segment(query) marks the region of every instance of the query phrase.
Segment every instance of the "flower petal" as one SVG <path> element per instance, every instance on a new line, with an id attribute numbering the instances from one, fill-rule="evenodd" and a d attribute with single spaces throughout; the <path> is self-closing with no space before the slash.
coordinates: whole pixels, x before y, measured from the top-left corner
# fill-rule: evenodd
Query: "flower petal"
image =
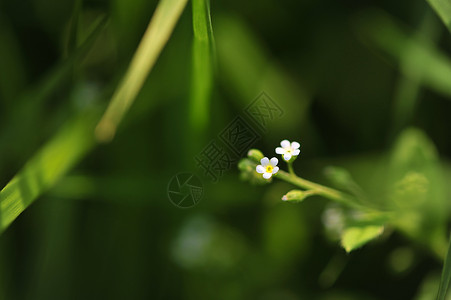
<path id="1" fill-rule="evenodd" d="M 301 150 L 297 149 L 293 151 L 292 154 L 294 156 L 296 156 L 300 154 L 300 151 Z"/>
<path id="2" fill-rule="evenodd" d="M 274 158 L 271 158 L 270 162 L 273 167 L 275 167 L 278 163 L 278 159 L 276 157 L 272 157 Z"/>
<path id="3" fill-rule="evenodd" d="M 291 159 L 292 155 L 289 153 L 285 153 L 283 156 L 284 160 L 289 161 Z"/>
<path id="4" fill-rule="evenodd" d="M 264 173 L 263 176 L 263 178 L 267 179 L 271 178 L 272 174 L 273 173 Z"/>
<path id="5" fill-rule="evenodd" d="M 266 157 L 265 157 L 261 159 L 261 164 L 264 168 L 265 167 L 269 164 L 269 159 Z"/>
<path id="6" fill-rule="evenodd" d="M 278 147 L 275 149 L 276 154 L 284 154 L 286 151 L 284 148 Z"/>
<path id="7" fill-rule="evenodd" d="M 273 168 L 272 174 L 276 174 L 279 170 L 279 166 L 278 168 L 277 166 Z"/>
<path id="8" fill-rule="evenodd" d="M 289 148 L 290 146 L 290 142 L 287 140 L 282 140 L 284 141 L 280 141 L 282 142 L 280 143 L 283 148 Z"/>
<path id="9" fill-rule="evenodd" d="M 256 170 L 257 173 L 264 173 L 265 172 L 265 168 L 261 165 L 257 165 Z"/>
<path id="10" fill-rule="evenodd" d="M 294 150 L 299 148 L 300 146 L 301 145 L 297 142 L 292 142 L 291 144 L 291 148 Z"/>

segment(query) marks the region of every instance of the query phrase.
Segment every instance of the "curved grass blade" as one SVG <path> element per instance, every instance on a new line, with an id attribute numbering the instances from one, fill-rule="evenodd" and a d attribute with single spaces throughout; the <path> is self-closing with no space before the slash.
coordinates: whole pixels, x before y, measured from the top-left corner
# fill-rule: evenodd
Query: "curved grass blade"
<path id="1" fill-rule="evenodd" d="M 450 242 L 448 248 L 447 254 L 445 260 L 441 277 L 439 289 L 438 294 L 436 299 L 439 300 L 445 300 L 449 284 L 451 280 L 451 239 L 450 237 Z"/>
<path id="2" fill-rule="evenodd" d="M 99 141 L 106 142 L 112 140 L 115 134 L 118 125 L 138 94 L 144 82 L 154 65 L 162 50 L 169 38 L 186 4 L 187 0 L 161 0 L 158 5 L 153 16 L 124 77 L 114 94 L 107 109 L 101 119 L 96 128 L 96 136 Z"/>
<path id="3" fill-rule="evenodd" d="M 447 0 L 426 0 L 435 11 L 448 29 L 451 33 L 451 1 Z"/>

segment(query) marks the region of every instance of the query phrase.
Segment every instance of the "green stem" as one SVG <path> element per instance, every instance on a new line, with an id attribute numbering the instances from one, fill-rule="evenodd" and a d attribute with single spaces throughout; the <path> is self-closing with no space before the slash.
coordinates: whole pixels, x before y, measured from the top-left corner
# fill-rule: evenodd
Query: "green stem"
<path id="1" fill-rule="evenodd" d="M 315 183 L 299 177 L 292 173 L 288 173 L 284 171 L 280 170 L 275 176 L 275 177 L 292 184 L 298 187 L 308 190 L 313 190 L 316 194 L 324 197 L 334 201 L 352 208 L 357 208 L 361 210 L 369 210 L 374 211 L 374 209 L 362 205 L 356 202 L 354 198 L 351 196 L 334 189 Z"/>
<path id="2" fill-rule="evenodd" d="M 293 168 L 292 163 L 293 162 L 287 162 L 289 172 L 292 176 L 296 176 L 296 175 Z"/>

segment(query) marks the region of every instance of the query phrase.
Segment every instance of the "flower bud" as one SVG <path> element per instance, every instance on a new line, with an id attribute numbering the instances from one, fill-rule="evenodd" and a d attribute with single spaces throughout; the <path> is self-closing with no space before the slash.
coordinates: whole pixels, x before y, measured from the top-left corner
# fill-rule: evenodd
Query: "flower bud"
<path id="1" fill-rule="evenodd" d="M 282 197 L 282 200 L 285 201 L 293 201 L 300 202 L 304 200 L 307 197 L 313 194 L 311 193 L 300 190 L 292 190 L 290 191 Z"/>
<path id="2" fill-rule="evenodd" d="M 254 160 L 250 158 L 245 158 L 240 160 L 238 164 L 238 168 L 240 171 L 240 178 L 244 181 L 248 181 L 252 184 L 259 185 L 268 184 L 266 183 L 271 182 L 271 179 L 269 180 L 263 178 L 260 174 L 256 172 L 256 162 L 252 161 Z"/>
<path id="3" fill-rule="evenodd" d="M 260 150 L 256 149 L 250 149 L 247 154 L 249 158 L 258 163 L 260 163 L 260 161 L 264 156 Z"/>

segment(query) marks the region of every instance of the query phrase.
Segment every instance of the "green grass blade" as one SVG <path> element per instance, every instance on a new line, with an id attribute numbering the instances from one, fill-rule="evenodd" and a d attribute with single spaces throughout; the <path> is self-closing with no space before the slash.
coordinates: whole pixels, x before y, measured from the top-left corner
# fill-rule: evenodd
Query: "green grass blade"
<path id="1" fill-rule="evenodd" d="M 421 79 L 420 74 L 413 72 L 410 78 L 400 74 L 395 90 L 392 120 L 392 135 L 398 134 L 401 130 L 403 128 L 411 122 L 421 96 L 422 89 L 420 79 Z M 421 21 L 418 28 L 415 33 L 415 38 L 422 42 L 425 45 L 431 47 L 436 44 L 441 32 L 441 24 L 432 11 L 428 11 Z M 401 69 L 409 70 L 410 66 L 415 64 L 416 56 L 409 55 L 402 58 L 399 63 Z"/>
<path id="2" fill-rule="evenodd" d="M 95 145 L 94 132 L 96 117 L 92 114 L 84 115 L 75 118 L 67 123 L 50 142 L 46 144 L 0 192 L 0 233 L 4 231 L 19 215 L 23 211 L 39 196 L 46 191 L 63 175 L 76 163 Z"/>
<path id="3" fill-rule="evenodd" d="M 450 32 L 451 32 L 451 1 L 447 0 L 426 0 L 439 16 Z"/>
<path id="4" fill-rule="evenodd" d="M 0 70 L 8 70 L 8 72 L 0 72 L 0 98 L 2 102 L 2 108 L 8 110 L 13 106 L 17 96 L 26 84 L 28 75 L 25 65 L 25 59 L 22 52 L 21 53 L 20 44 L 18 38 L 14 31 L 13 27 L 5 16 L 0 11 Z"/>
<path id="5" fill-rule="evenodd" d="M 169 38 L 186 4 L 187 0 L 161 0 L 158 5 L 145 33 L 125 75 L 120 85 L 114 94 L 108 107 L 102 118 L 96 128 L 96 136 L 99 141 L 110 141 L 114 136 L 118 125 L 138 94 L 144 82 L 154 65 L 162 50 Z"/>
<path id="6" fill-rule="evenodd" d="M 311 100 L 310 91 L 304 88 L 303 83 L 297 79 L 293 81 L 293 76 L 283 68 L 271 54 L 271 53 L 260 40 L 258 34 L 254 32 L 240 19 L 226 15 L 220 15 L 215 18 L 215 38 L 217 46 L 218 63 L 221 71 L 217 76 L 234 96 L 232 98 L 238 108 L 243 109 L 263 91 L 269 95 L 284 110 L 283 122 L 274 122 L 270 124 L 274 135 L 284 135 L 293 128 L 302 128 L 308 121 L 308 110 Z"/>
<path id="7" fill-rule="evenodd" d="M 445 260 L 441 277 L 439 289 L 438 294 L 436 299 L 439 300 L 445 300 L 448 288 L 451 278 L 451 238 L 450 241 L 448 248 L 447 254 Z"/>
<path id="8" fill-rule="evenodd" d="M 356 23 L 356 29 L 360 34 L 362 38 L 370 47 L 374 47 L 386 53 L 398 63 L 400 63 L 400 71 L 407 77 L 416 80 L 423 85 L 451 98 L 451 87 L 449 79 L 451 76 L 451 60 L 444 53 L 430 45 L 425 44 L 423 41 L 411 35 L 391 17 L 387 14 L 381 11 L 373 10 L 361 16 Z M 407 66 L 403 66 L 402 62 L 407 56 L 412 63 Z"/>
<path id="9" fill-rule="evenodd" d="M 192 76 L 190 100 L 190 123 L 193 130 L 196 134 L 205 129 L 208 123 L 209 110 L 210 104 L 210 99 L 213 82 L 213 38 L 213 34 L 210 16 L 210 0 L 192 0 L 193 26 L 194 35 L 192 53 Z"/>
<path id="10" fill-rule="evenodd" d="M 68 55 L 67 56 L 71 53 L 77 48 L 78 40 L 78 36 L 79 24 L 81 16 L 82 8 L 82 1 L 80 0 L 76 0 L 74 3 L 74 7 L 71 19 L 69 25 L 69 31 L 65 47 L 65 55 Z"/>
<path id="11" fill-rule="evenodd" d="M 98 115 L 90 114 L 83 117 L 77 117 L 71 121 L 39 152 L 28 162 L 25 166 L 0 192 L 0 233 L 12 223 L 18 216 L 25 209 L 38 197 L 55 184 L 58 179 L 62 176 L 88 152 L 95 145 L 94 130 Z M 113 96 L 110 106 L 97 128 L 102 130 L 102 126 L 112 124 L 116 126 L 141 87 L 146 76 L 155 62 L 170 34 L 187 0 L 162 0 L 137 51 L 126 75 L 122 83 L 118 88 Z M 112 119 L 117 123 L 110 123 Z"/>
<path id="12" fill-rule="evenodd" d="M 33 97 L 33 102 L 38 102 L 39 105 L 42 105 L 42 101 L 46 99 L 66 80 L 72 75 L 73 66 L 79 64 L 84 59 L 108 24 L 108 18 L 105 16 L 99 16 L 93 23 L 92 29 L 86 36 L 78 47 L 76 51 L 56 68 L 34 87 L 26 93 L 23 97 Z"/>
<path id="13" fill-rule="evenodd" d="M 109 106 L 99 123 L 97 113 L 93 112 L 84 113 L 66 124 L 53 139 L 48 142 L 0 192 L 0 233 L 4 231 L 34 200 L 50 188 L 64 175 L 90 150 L 96 145 L 95 133 L 97 133 L 97 140 L 105 140 L 105 133 L 114 133 L 116 126 L 138 93 L 145 79 L 170 35 L 187 0 L 162 0 L 159 5 L 144 37 L 137 50 L 126 74 L 121 84 L 113 95 Z"/>

